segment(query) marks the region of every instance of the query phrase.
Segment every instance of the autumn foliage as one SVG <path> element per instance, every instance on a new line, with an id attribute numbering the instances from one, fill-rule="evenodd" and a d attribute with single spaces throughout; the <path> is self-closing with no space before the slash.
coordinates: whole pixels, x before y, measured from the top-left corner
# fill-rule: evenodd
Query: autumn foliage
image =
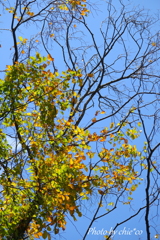
<path id="1" fill-rule="evenodd" d="M 137 150 L 135 145 L 130 145 L 121 130 L 118 131 L 114 134 L 110 134 L 110 128 L 114 127 L 114 123 L 108 128 L 104 128 L 100 133 L 90 132 L 75 125 L 75 118 L 73 115 L 73 97 L 79 98 L 76 92 L 73 92 L 69 89 L 73 79 L 78 82 L 82 76 L 79 70 L 75 71 L 68 70 L 61 75 L 52 73 L 49 69 L 50 62 L 47 58 L 43 58 L 37 53 L 36 57 L 30 57 L 26 64 L 18 62 L 14 65 L 7 67 L 6 76 L 0 83 L 1 95 L 1 117 L 2 121 L 1 136 L 1 166 L 3 170 L 0 177 L 1 191 L 0 210 L 1 220 L 0 231 L 1 239 L 9 239 L 10 235 L 14 239 L 20 239 L 27 235 L 36 238 L 41 237 L 50 239 L 50 231 L 53 230 L 56 235 L 61 227 L 65 231 L 66 221 L 66 213 L 70 214 L 74 219 L 82 214 L 78 204 L 79 199 L 85 200 L 90 198 L 94 192 L 98 192 L 102 196 L 107 194 L 112 188 L 120 190 L 126 190 L 129 194 L 137 188 L 137 174 L 132 167 L 132 164 L 140 154 Z M 7 142 L 6 133 L 10 132 L 11 137 L 16 132 L 18 138 L 15 152 Z M 103 146 L 98 153 L 91 148 L 90 142 L 104 143 L 109 142 L 110 148 Z M 138 138 L 138 133 L 136 129 L 126 129 L 126 134 L 132 139 Z M 95 164 L 89 164 L 89 159 L 96 158 Z M 131 200 L 124 202 L 128 204 Z M 126 189 L 126 182 L 128 185 Z"/>
<path id="2" fill-rule="evenodd" d="M 159 116 L 158 102 L 159 76 L 155 71 L 155 62 L 157 65 L 160 42 L 156 36 L 151 37 L 149 30 L 153 23 L 143 12 L 135 9 L 128 11 L 122 1 L 117 1 L 121 9 L 119 14 L 111 0 L 107 4 L 107 18 L 102 23 L 98 42 L 86 19 L 91 9 L 96 10 L 96 5 L 84 0 L 53 1 L 27 0 L 22 1 L 16 0 L 15 3 L 0 0 L 0 4 L 11 18 L 10 31 L 12 35 L 12 64 L 8 64 L 2 72 L 2 79 L 0 79 L 0 211 L 0 239 L 4 240 L 41 239 L 51 240 L 53 235 L 61 233 L 66 230 L 68 217 L 74 221 L 85 216 L 83 208 L 87 209 L 88 203 L 96 199 L 93 214 L 82 239 L 85 240 L 89 229 L 95 221 L 107 215 L 120 206 L 127 205 L 131 207 L 134 199 L 134 193 L 141 182 L 145 185 L 145 196 L 141 206 L 133 210 L 133 214 L 117 223 L 114 229 L 136 216 L 144 209 L 147 239 L 150 240 L 149 220 L 150 206 L 158 201 L 159 190 L 157 182 L 159 174 L 157 160 L 157 152 L 160 144 L 155 138 L 159 128 L 158 122 Z M 141 151 L 136 141 L 142 131 L 142 135 Z M 152 118 L 153 125 L 149 134 L 147 120 Z M 111 240 L 112 234 L 107 234 L 104 238 Z M 57 69 L 57 62 L 61 65 L 62 71 Z M 34 36 L 30 36 L 30 30 L 36 32 Z M 25 29 L 28 36 L 20 34 Z M 130 42 L 135 46 L 130 50 Z M 148 110 L 151 105 L 151 110 L 153 114 Z M 142 182 L 145 175 L 146 181 Z M 27 26 L 31 26 L 28 32 Z M 87 35 L 87 42 L 84 36 Z"/>

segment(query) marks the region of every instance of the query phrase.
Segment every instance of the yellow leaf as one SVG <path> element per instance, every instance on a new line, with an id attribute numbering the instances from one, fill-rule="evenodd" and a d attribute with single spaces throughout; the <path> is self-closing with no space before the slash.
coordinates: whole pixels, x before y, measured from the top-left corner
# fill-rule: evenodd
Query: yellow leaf
<path id="1" fill-rule="evenodd" d="M 69 200 L 69 196 L 66 195 L 65 197 L 67 201 Z"/>
<path id="2" fill-rule="evenodd" d="M 72 189 L 74 189 L 74 185 L 70 183 L 67 185 Z M 67 197 L 66 195 L 65 197 Z"/>
<path id="3" fill-rule="evenodd" d="M 154 42 L 150 43 L 153 45 L 151 46 L 156 46 L 156 43 Z"/>
<path id="4" fill-rule="evenodd" d="M 114 134 L 110 134 L 110 138 L 113 138 L 114 136 Z"/>
<path id="5" fill-rule="evenodd" d="M 114 181 L 110 180 L 107 181 L 107 182 L 112 185 L 114 184 Z"/>
<path id="6" fill-rule="evenodd" d="M 24 54 L 25 52 L 26 51 L 22 50 L 21 53 Z"/>
<path id="7" fill-rule="evenodd" d="M 74 24 L 73 27 L 76 28 L 77 26 L 78 25 Z"/>
<path id="8" fill-rule="evenodd" d="M 50 37 L 53 37 L 54 35 L 55 34 L 50 34 Z"/>
<path id="9" fill-rule="evenodd" d="M 160 235 L 160 234 L 157 234 L 153 237 L 156 238 L 158 239 Z"/>
<path id="10" fill-rule="evenodd" d="M 86 154 L 91 158 L 93 158 L 95 154 L 94 152 L 87 152 Z"/>
<path id="11" fill-rule="evenodd" d="M 73 92 L 73 96 L 77 97 L 77 93 L 75 92 Z"/>
<path id="12" fill-rule="evenodd" d="M 105 111 L 101 111 L 100 114 L 105 114 L 106 112 Z"/>
<path id="13" fill-rule="evenodd" d="M 108 202 L 108 206 L 114 206 L 114 202 L 110 202 L 109 204 Z"/>
<path id="14" fill-rule="evenodd" d="M 105 235 L 104 238 L 106 238 L 108 240 L 112 240 L 111 237 L 110 239 L 108 235 Z"/>
<path id="15" fill-rule="evenodd" d="M 60 5 L 59 8 L 62 10 L 68 11 L 68 7 L 67 6 L 63 4 L 64 5 Z"/>
<path id="16" fill-rule="evenodd" d="M 18 185 L 14 182 L 12 182 L 12 186 L 14 186 L 14 187 Z"/>
<path id="17" fill-rule="evenodd" d="M 98 206 L 103 207 L 103 204 L 101 203 L 98 204 L 100 205 Z"/>
<path id="18" fill-rule="evenodd" d="M 135 191 L 137 187 L 136 185 L 132 185 L 131 187 L 131 191 Z"/>
<path id="19" fill-rule="evenodd" d="M 114 123 L 113 122 L 110 124 L 110 128 L 113 128 L 114 127 Z"/>
<path id="20" fill-rule="evenodd" d="M 53 219 L 50 217 L 48 217 L 47 220 L 48 222 L 52 222 Z"/>
<path id="21" fill-rule="evenodd" d="M 24 38 L 26 39 L 23 39 L 22 43 L 23 41 L 23 44 L 27 44 L 26 43 L 28 39 Z"/>

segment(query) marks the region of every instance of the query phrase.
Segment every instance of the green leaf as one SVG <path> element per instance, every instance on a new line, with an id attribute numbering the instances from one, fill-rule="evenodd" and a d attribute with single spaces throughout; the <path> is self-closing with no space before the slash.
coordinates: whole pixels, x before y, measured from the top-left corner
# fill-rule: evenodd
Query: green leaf
<path id="1" fill-rule="evenodd" d="M 48 231 L 51 231 L 51 229 L 49 225 L 47 228 Z"/>
<path id="2" fill-rule="evenodd" d="M 114 202 L 110 202 L 109 204 L 108 202 L 108 206 L 114 206 Z"/>
<path id="3" fill-rule="evenodd" d="M 133 198 L 132 197 L 128 197 L 128 200 L 133 200 Z"/>
<path id="4" fill-rule="evenodd" d="M 45 230 L 42 235 L 43 238 L 46 239 L 48 235 L 47 231 Z"/>

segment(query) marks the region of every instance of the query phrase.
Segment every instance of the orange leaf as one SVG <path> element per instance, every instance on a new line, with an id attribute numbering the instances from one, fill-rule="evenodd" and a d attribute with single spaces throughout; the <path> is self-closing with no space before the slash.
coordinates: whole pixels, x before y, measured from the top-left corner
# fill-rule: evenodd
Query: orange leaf
<path id="1" fill-rule="evenodd" d="M 102 142 L 106 141 L 106 137 L 104 135 L 100 140 L 100 142 Z"/>
<path id="2" fill-rule="evenodd" d="M 105 111 L 101 111 L 100 114 L 105 114 L 106 112 Z"/>
<path id="3" fill-rule="evenodd" d="M 69 207 L 69 210 L 72 211 L 77 208 L 76 206 L 73 206 Z"/>
<path id="4" fill-rule="evenodd" d="M 32 16 L 34 16 L 34 12 L 27 12 L 27 15 Z"/>
<path id="5" fill-rule="evenodd" d="M 84 16 L 86 15 L 85 11 L 81 11 L 81 15 Z"/>
<path id="6" fill-rule="evenodd" d="M 25 52 L 26 51 L 22 50 L 21 53 L 24 54 Z"/>
<path id="7" fill-rule="evenodd" d="M 110 138 L 113 138 L 114 136 L 114 134 L 110 134 Z"/>
<path id="8" fill-rule="evenodd" d="M 85 156 L 81 156 L 82 161 L 83 160 L 86 160 L 86 157 Z"/>
<path id="9" fill-rule="evenodd" d="M 102 195 L 105 193 L 101 190 L 98 190 L 99 194 Z"/>
<path id="10" fill-rule="evenodd" d="M 47 57 L 49 61 L 54 61 L 54 57 L 53 59 L 52 57 L 49 53 Z"/>
<path id="11" fill-rule="evenodd" d="M 93 77 L 95 75 L 92 73 L 87 74 L 88 77 Z"/>
<path id="12" fill-rule="evenodd" d="M 93 118 L 92 121 L 93 123 L 96 122 L 96 118 Z"/>
<path id="13" fill-rule="evenodd" d="M 40 238 L 38 237 L 42 236 L 42 233 L 40 232 L 35 234 L 34 235 L 35 238 Z"/>

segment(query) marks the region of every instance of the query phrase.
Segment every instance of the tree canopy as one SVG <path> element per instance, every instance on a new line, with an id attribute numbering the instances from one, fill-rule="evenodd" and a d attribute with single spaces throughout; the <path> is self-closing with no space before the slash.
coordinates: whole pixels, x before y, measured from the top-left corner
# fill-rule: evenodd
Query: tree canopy
<path id="1" fill-rule="evenodd" d="M 158 160 L 160 143 L 158 138 L 159 130 L 159 71 L 158 67 L 160 46 L 159 33 L 155 31 L 153 26 L 159 22 L 159 18 L 152 19 L 144 10 L 127 5 L 121 1 L 116 4 L 114 0 L 105 3 L 105 18 L 100 26 L 98 39 L 90 23 L 90 15 L 98 10 L 96 3 L 84 1 L 65 1 L 17 0 L 13 1 L 0 1 L 4 12 L 10 21 L 10 28 L 0 29 L 4 34 L 9 31 L 12 37 L 12 63 L 8 63 L 5 69 L 1 69 L 2 76 L 0 80 L 0 118 L 1 122 L 0 133 L 0 214 L 1 218 L 0 231 L 0 239 L 6 240 L 36 239 L 41 238 L 50 240 L 62 231 L 66 231 L 68 216 L 75 221 L 79 218 L 83 218 L 88 207 L 94 201 L 94 209 L 82 238 L 87 239 L 89 230 L 95 221 L 107 217 L 123 205 L 132 207 L 134 203 L 134 194 L 141 183 L 144 187 L 144 193 L 142 203 L 136 208 L 123 220 L 115 223 L 114 230 L 143 212 L 143 218 L 146 228 L 146 236 L 148 240 L 152 239 L 151 232 L 152 221 L 157 214 L 154 207 L 159 208 L 159 165 Z M 155 238 L 159 237 L 157 225 L 154 225 Z M 106 233 L 104 237 L 109 240 L 113 237 L 111 233 Z M 150 215 L 153 208 L 154 216 Z"/>

